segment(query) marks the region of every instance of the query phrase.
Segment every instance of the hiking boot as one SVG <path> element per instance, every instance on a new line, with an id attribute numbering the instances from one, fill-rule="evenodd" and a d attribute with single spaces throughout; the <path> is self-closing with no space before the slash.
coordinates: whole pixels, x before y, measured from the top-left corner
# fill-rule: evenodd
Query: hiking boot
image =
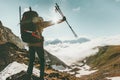
<path id="1" fill-rule="evenodd" d="M 49 80 L 46 78 L 41 78 L 40 76 L 39 80 Z"/>
<path id="2" fill-rule="evenodd" d="M 22 80 L 32 80 L 34 79 L 30 77 L 26 77 Z"/>
<path id="3" fill-rule="evenodd" d="M 44 80 L 44 78 L 40 78 L 40 80 Z"/>
<path id="4" fill-rule="evenodd" d="M 26 74 L 24 80 L 33 80 L 31 76 L 32 75 Z"/>

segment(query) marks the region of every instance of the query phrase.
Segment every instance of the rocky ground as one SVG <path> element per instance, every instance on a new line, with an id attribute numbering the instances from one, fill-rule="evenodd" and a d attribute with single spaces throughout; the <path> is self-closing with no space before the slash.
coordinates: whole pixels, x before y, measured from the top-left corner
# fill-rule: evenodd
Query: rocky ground
<path id="1" fill-rule="evenodd" d="M 48 80 L 80 80 L 77 78 L 73 75 L 71 75 L 67 73 L 58 72 L 53 70 L 47 70 L 47 73 L 45 75 L 45 79 Z M 27 74 L 25 74 L 27 73 L 23 71 L 19 73 L 7 78 L 6 80 L 25 80 Z M 39 80 L 39 77 L 35 75 L 32 75 L 32 79 L 35 80 Z"/>

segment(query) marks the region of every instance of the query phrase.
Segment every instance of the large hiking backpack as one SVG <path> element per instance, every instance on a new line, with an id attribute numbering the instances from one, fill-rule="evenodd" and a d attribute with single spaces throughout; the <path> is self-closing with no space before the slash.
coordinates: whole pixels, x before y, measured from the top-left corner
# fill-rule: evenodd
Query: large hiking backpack
<path id="1" fill-rule="evenodd" d="M 38 17 L 38 16 L 37 12 L 33 11 L 29 10 L 31 11 L 28 11 L 24 13 L 23 14 L 20 27 L 21 29 L 21 37 L 24 42 L 29 43 L 33 43 L 40 42 L 43 40 L 40 38 L 40 34 L 39 36 L 36 31 L 37 25 L 34 23 L 32 21 L 34 17 Z"/>

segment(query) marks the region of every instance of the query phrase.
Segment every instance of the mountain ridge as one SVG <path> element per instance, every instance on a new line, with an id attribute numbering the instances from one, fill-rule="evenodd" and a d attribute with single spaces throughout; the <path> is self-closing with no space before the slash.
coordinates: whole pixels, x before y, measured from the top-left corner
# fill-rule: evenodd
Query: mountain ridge
<path id="1" fill-rule="evenodd" d="M 62 40 L 58 39 L 50 40 L 45 41 L 45 46 L 50 45 L 50 44 L 54 45 L 62 43 L 68 43 L 73 44 L 78 43 L 82 43 L 90 41 L 90 39 L 89 38 L 81 37 L 76 39 L 70 40 Z"/>
<path id="2" fill-rule="evenodd" d="M 99 49 L 100 49 L 98 53 L 85 58 L 86 62 L 86 65 L 87 63 L 90 67 L 91 65 L 91 70 L 97 69 L 98 71 L 95 72 L 89 75 L 82 76 L 80 79 L 81 80 L 110 80 L 107 78 L 112 77 L 120 77 L 120 71 L 119 73 L 120 69 L 120 61 L 119 63 L 120 59 L 120 45 L 113 45 L 109 46 L 99 47 Z"/>
<path id="3" fill-rule="evenodd" d="M 5 42 L 10 42 L 15 44 L 20 48 L 24 48 L 24 44 L 21 39 L 12 32 L 11 29 L 7 28 L 8 27 L 3 26 L 2 22 L 0 20 L 0 44 L 7 43 Z"/>

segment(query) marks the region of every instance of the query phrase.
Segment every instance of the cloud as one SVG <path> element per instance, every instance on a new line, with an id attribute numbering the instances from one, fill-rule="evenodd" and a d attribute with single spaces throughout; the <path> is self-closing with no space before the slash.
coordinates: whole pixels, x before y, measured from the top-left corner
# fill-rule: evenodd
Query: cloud
<path id="1" fill-rule="evenodd" d="M 80 6 L 71 10 L 75 11 L 73 12 L 79 12 L 80 10 Z"/>
<path id="2" fill-rule="evenodd" d="M 120 2 L 120 0 L 115 0 L 116 2 Z"/>
<path id="3" fill-rule="evenodd" d="M 95 54 L 99 51 L 98 47 L 100 46 L 113 45 L 120 45 L 120 35 L 116 35 L 116 36 L 107 37 L 103 37 L 95 39 L 92 40 L 84 43 L 77 43 L 73 44 L 69 43 L 61 43 L 53 45 L 54 44 L 50 44 L 46 46 L 45 45 L 45 49 L 52 54 L 59 58 L 63 61 L 68 65 L 70 65 L 77 62 L 78 61 L 82 60 L 83 59 L 88 56 Z"/>

